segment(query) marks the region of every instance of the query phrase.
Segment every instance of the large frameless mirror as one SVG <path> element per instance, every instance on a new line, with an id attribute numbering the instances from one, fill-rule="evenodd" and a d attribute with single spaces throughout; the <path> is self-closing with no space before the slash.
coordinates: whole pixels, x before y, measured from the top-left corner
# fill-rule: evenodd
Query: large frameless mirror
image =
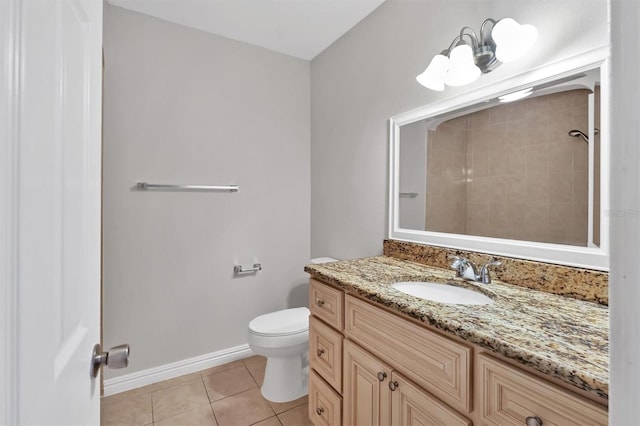
<path id="1" fill-rule="evenodd" d="M 603 104 L 606 100 L 606 79 L 604 58 L 576 67 L 577 58 L 572 68 L 523 85 L 522 75 L 518 84 L 492 92 L 490 88 L 472 100 L 461 101 L 459 105 L 453 100 L 401 114 L 391 119 L 391 183 L 390 238 L 405 240 L 604 270 L 608 268 L 607 196 L 604 184 L 608 181 L 606 116 L 603 112 Z"/>

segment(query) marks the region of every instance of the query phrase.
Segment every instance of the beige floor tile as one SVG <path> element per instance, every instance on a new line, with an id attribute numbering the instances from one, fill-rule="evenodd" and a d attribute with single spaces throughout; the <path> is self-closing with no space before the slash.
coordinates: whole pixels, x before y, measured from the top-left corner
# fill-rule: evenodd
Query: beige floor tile
<path id="1" fill-rule="evenodd" d="M 275 416 L 273 417 L 272 417 L 254 424 L 254 425 L 251 426 L 282 426 L 282 425 L 279 419 Z"/>
<path id="2" fill-rule="evenodd" d="M 239 360 L 231 362 L 225 364 L 213 367 L 200 371 L 201 376 L 204 377 L 216 373 L 224 371 L 242 366 L 244 366 L 243 360 Z"/>
<path id="3" fill-rule="evenodd" d="M 101 426 L 142 426 L 153 423 L 152 410 L 151 393 L 146 394 L 105 404 L 101 405 Z"/>
<path id="4" fill-rule="evenodd" d="M 109 396 L 101 398 L 101 404 L 105 405 L 113 403 L 132 399 L 146 394 L 151 394 L 154 384 L 142 387 L 119 393 Z"/>
<path id="5" fill-rule="evenodd" d="M 156 391 L 170 387 L 179 384 L 183 384 L 202 380 L 199 372 L 194 373 L 188 374 L 171 379 L 152 384 L 151 387 L 152 391 Z"/>
<path id="6" fill-rule="evenodd" d="M 254 356 L 243 360 L 247 368 L 258 385 L 261 386 L 263 382 L 265 369 L 266 365 L 266 357 L 260 356 Z"/>
<path id="7" fill-rule="evenodd" d="M 152 393 L 153 411 L 153 416 L 154 422 L 171 417 L 202 405 L 209 405 L 209 400 L 205 388 L 201 380 L 188 383 L 175 385 Z"/>
<path id="8" fill-rule="evenodd" d="M 214 402 L 211 404 L 213 408 L 215 416 L 220 426 L 235 426 L 250 425 L 269 418 L 275 414 L 267 402 L 261 396 L 259 389 L 255 388 Z"/>
<path id="9" fill-rule="evenodd" d="M 305 404 L 292 409 L 283 413 L 278 414 L 278 419 L 279 418 L 283 426 L 314 426 L 308 416 L 308 404 Z"/>
<path id="10" fill-rule="evenodd" d="M 182 413 L 154 423 L 154 426 L 217 426 L 217 423 L 214 417 L 212 409 L 210 405 L 202 405 L 198 407 Z"/>
<path id="11" fill-rule="evenodd" d="M 284 412 L 308 402 L 308 396 L 304 395 L 306 396 L 300 398 L 293 401 L 286 402 L 280 403 L 269 401 L 268 402 L 274 411 L 278 414 Z"/>
<path id="12" fill-rule="evenodd" d="M 208 395 L 211 402 L 257 387 L 252 377 L 246 367 L 243 365 L 229 370 L 219 372 L 203 377 L 203 379 Z"/>

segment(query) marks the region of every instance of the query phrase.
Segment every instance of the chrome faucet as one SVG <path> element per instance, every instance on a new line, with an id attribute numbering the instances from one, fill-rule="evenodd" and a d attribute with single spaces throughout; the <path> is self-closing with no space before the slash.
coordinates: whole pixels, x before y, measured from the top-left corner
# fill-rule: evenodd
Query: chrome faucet
<path id="1" fill-rule="evenodd" d="M 489 266 L 496 266 L 501 265 L 501 262 L 493 260 L 488 262 L 481 267 L 479 272 L 475 264 L 465 257 L 455 256 L 448 256 L 454 260 L 449 266 L 455 270 L 456 270 L 456 276 L 463 279 L 486 284 L 491 283 L 491 280 L 489 270 Z"/>

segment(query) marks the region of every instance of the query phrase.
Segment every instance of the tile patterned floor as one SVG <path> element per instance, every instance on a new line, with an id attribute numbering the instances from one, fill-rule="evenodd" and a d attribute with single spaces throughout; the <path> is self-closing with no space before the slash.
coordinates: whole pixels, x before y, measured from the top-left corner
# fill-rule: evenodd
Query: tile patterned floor
<path id="1" fill-rule="evenodd" d="M 297 400 L 285 403 L 275 403 L 265 400 L 260 393 L 260 386 L 263 380 L 266 361 L 265 357 L 256 356 L 237 361 L 173 379 L 103 398 L 101 402 L 101 426 L 250 426 L 307 426 L 312 425 L 307 415 L 308 405 L 306 396 Z"/>

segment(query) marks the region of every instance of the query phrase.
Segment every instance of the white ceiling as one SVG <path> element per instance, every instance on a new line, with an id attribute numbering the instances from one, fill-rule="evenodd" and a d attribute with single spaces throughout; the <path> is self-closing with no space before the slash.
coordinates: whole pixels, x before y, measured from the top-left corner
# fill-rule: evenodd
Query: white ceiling
<path id="1" fill-rule="evenodd" d="M 313 58 L 340 37 L 381 4 L 385 0 L 106 0 L 111 4 L 176 23 L 308 60 Z"/>

